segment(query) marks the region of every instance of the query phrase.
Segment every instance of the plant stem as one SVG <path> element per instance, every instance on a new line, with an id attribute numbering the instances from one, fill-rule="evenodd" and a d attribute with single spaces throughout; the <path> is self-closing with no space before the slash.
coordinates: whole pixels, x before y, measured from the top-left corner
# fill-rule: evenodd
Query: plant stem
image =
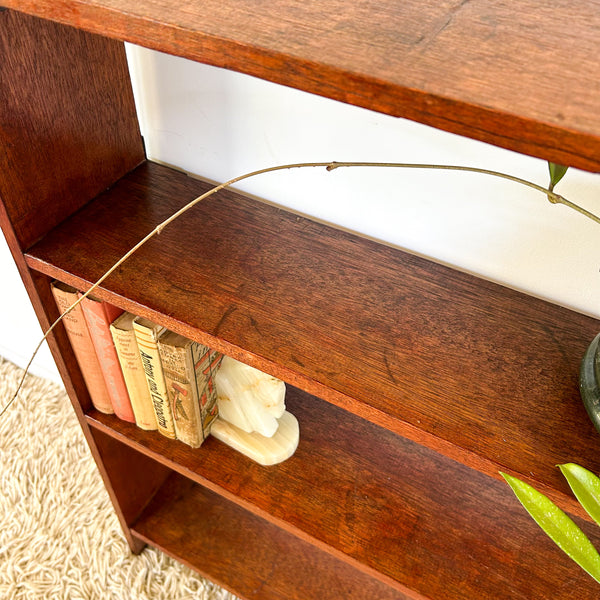
<path id="1" fill-rule="evenodd" d="M 52 323 L 36 347 L 25 369 L 24 373 L 12 398 L 0 412 L 0 419 L 18 395 L 31 365 L 43 343 L 60 321 L 96 289 L 137 250 L 154 236 L 160 234 L 165 227 L 200 202 L 210 196 L 243 180 L 271 172 L 303 168 L 325 168 L 328 172 L 341 168 L 355 168 L 359 167 L 380 168 L 393 168 L 447 170 L 477 173 L 505 179 L 533 189 L 545 194 L 552 203 L 564 205 L 600 224 L 600 218 L 592 213 L 568 200 L 550 189 L 521 178 L 512 175 L 497 171 L 474 167 L 454 165 L 443 165 L 420 163 L 375 162 L 315 162 L 295 163 L 273 166 L 249 172 L 217 185 L 205 193 L 195 198 L 157 226 L 125 254 L 84 293 Z"/>

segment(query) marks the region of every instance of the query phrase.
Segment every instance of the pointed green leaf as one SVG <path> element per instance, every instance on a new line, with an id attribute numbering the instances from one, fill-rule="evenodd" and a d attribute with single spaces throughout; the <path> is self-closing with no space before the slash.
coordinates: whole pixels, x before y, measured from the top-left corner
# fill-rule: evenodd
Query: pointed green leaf
<path id="1" fill-rule="evenodd" d="M 595 521 L 600 525 L 600 479 L 595 474 L 580 466 L 572 463 L 568 463 L 559 466 L 569 485 L 582 506 Z"/>
<path id="2" fill-rule="evenodd" d="M 548 162 L 549 171 L 550 175 L 550 190 L 553 190 L 558 183 L 564 176 L 568 170 L 568 166 L 559 165 L 551 162 Z"/>
<path id="3" fill-rule="evenodd" d="M 527 511 L 543 530 L 565 553 L 598 582 L 600 582 L 600 556 L 588 538 L 572 520 L 550 500 L 531 486 L 520 480 L 507 474 L 501 473 Z"/>

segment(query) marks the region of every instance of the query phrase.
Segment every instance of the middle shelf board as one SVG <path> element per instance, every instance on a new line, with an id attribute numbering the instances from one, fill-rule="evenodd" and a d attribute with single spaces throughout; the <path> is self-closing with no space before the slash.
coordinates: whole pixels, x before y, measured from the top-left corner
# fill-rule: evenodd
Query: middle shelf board
<path id="1" fill-rule="evenodd" d="M 578 397 L 578 361 L 600 326 L 598 321 L 520 293 L 226 190 L 200 203 L 153 238 L 104 282 L 100 296 L 248 363 L 380 425 L 496 477 L 499 468 L 535 481 L 568 502 L 568 489 L 554 465 L 572 460 L 600 472 L 600 441 Z M 174 170 L 147 161 L 55 229 L 29 250 L 26 260 L 32 268 L 84 290 L 165 218 L 212 186 Z"/>
<path id="2" fill-rule="evenodd" d="M 566 558 L 529 518 L 507 485 L 289 386 L 286 405 L 300 422 L 300 444 L 294 456 L 275 467 L 262 467 L 211 437 L 196 451 L 153 432 L 145 432 L 114 417 L 93 411 L 87 418 L 89 424 L 161 462 L 190 479 L 336 557 L 340 557 L 385 583 L 394 582 L 399 590 L 413 590 L 418 598 L 443 598 L 447 600 L 482 597 L 505 598 L 560 598 L 562 583 L 568 580 L 580 599 L 597 597 L 596 583 Z M 580 523 L 597 543 L 600 539 L 592 523 Z"/>

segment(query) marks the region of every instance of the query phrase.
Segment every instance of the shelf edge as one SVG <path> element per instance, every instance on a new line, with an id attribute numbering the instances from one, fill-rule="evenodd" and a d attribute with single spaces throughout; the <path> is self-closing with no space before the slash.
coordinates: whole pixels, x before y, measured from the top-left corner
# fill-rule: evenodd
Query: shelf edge
<path id="1" fill-rule="evenodd" d="M 96 6 L 84 1 L 28 1 L 4 0 L 7 7 L 38 17 L 90 32 L 214 66 L 242 73 L 271 82 L 384 114 L 408 119 L 446 131 L 524 154 L 594 172 L 600 172 L 600 136 L 531 117 L 524 117 L 468 100 L 461 100 L 442 93 L 379 80 L 367 73 L 357 72 L 260 46 L 236 41 L 207 31 L 194 30 L 188 27 L 155 21 L 144 15 L 125 12 L 109 6 Z M 453 114 L 461 116 L 455 119 L 448 117 Z"/>

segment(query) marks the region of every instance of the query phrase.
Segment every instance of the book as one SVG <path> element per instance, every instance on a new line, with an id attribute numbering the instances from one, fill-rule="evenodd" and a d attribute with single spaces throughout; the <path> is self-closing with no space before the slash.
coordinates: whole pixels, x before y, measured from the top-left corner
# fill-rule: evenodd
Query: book
<path id="1" fill-rule="evenodd" d="M 159 432 L 165 436 L 172 439 L 176 438 L 174 423 L 158 348 L 158 337 L 166 329 L 143 317 L 136 317 L 133 321 L 133 327 L 137 342 L 138 350 L 144 371 L 147 385 L 152 402 Z"/>
<path id="2" fill-rule="evenodd" d="M 147 384 L 144 369 L 138 348 L 133 323 L 136 316 L 128 312 L 124 312 L 111 323 L 110 330 L 122 371 L 137 426 L 145 430 L 157 430 L 157 422 L 151 398 Z"/>
<path id="3" fill-rule="evenodd" d="M 158 337 L 158 346 L 170 404 L 173 416 L 177 439 L 195 448 L 199 447 L 210 433 L 211 426 L 218 414 L 217 396 L 214 381 L 214 376 L 219 366 L 223 356 L 203 345 L 192 341 L 176 333 L 166 330 Z"/>
<path id="4" fill-rule="evenodd" d="M 110 330 L 110 324 L 124 311 L 107 302 L 88 296 L 82 300 L 81 304 L 85 318 L 111 400 L 114 412 L 119 418 L 129 422 L 135 423 L 135 419 L 121 368 Z"/>
<path id="5" fill-rule="evenodd" d="M 62 318 L 65 329 L 89 393 L 92 404 L 99 411 L 110 415 L 114 412 L 106 384 L 91 338 L 81 305 L 79 305 Z M 61 282 L 55 281 L 50 285 L 59 311 L 62 314 L 78 300 L 78 293 L 76 289 Z"/>

